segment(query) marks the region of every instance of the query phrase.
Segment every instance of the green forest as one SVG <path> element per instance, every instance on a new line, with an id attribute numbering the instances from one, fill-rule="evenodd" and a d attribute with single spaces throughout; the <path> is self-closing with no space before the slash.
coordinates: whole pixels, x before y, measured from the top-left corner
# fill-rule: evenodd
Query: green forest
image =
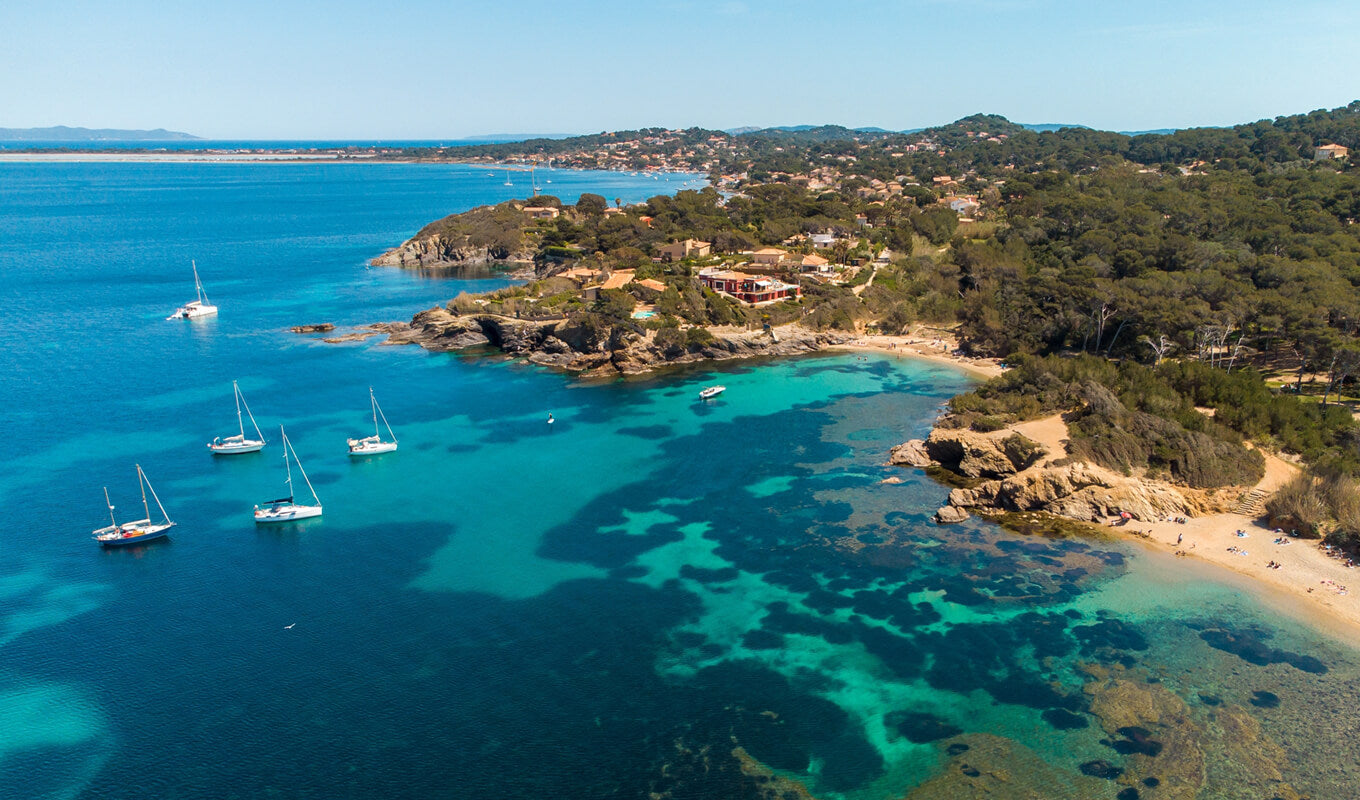
<path id="1" fill-rule="evenodd" d="M 728 190 L 683 191 L 606 214 L 618 202 L 588 194 L 554 221 L 526 223 L 505 209 L 484 212 L 482 236 L 531 251 L 542 276 L 576 265 L 634 269 L 667 285 L 661 294 L 641 288 L 604 294 L 591 304 L 551 282 L 525 289 L 571 313 L 594 315 L 600 325 L 643 327 L 626 314 L 633 299 L 656 303 L 659 314 L 646 327 L 797 322 L 813 328 L 895 333 L 921 322 L 953 327 L 965 352 L 1026 365 L 990 398 L 982 389 L 956 409 L 975 419 L 1073 408 L 1100 409 L 1077 423 L 1079 449 L 1090 458 L 1123 469 L 1149 469 L 1195 486 L 1248 481 L 1259 472 L 1259 455 L 1240 446 L 1243 437 L 1303 457 L 1313 466 L 1312 486 L 1360 474 L 1360 455 L 1349 400 L 1360 371 L 1360 172 L 1351 159 L 1314 160 L 1315 148 L 1325 143 L 1360 148 L 1359 100 L 1346 107 L 1228 127 L 1134 136 L 1076 128 L 1034 132 L 999 117 L 981 115 L 913 134 L 868 133 L 832 128 L 730 135 L 698 130 L 684 132 L 687 143 L 722 141 L 714 178 L 728 174 Z M 834 233 L 834 261 L 872 265 L 851 282 L 804 281 L 804 299 L 752 310 L 698 286 L 691 278 L 699 268 L 766 245 L 810 252 L 800 234 Z M 655 263 L 656 248 L 687 237 L 713 243 L 713 256 L 675 263 Z M 534 146 L 565 154 L 624 134 L 493 147 L 488 154 L 523 157 Z M 958 194 L 978 198 L 976 219 L 965 220 L 940 201 Z M 1328 506 L 1313 517 L 1346 513 L 1321 490 L 1304 499 Z M 813 189 L 810 177 L 830 167 L 835 169 L 834 184 Z M 1192 409 L 1195 405 L 1220 409 L 1211 424 Z M 894 179 L 902 190 L 884 194 L 871 188 Z M 556 198 L 539 197 L 528 203 L 563 206 Z"/>

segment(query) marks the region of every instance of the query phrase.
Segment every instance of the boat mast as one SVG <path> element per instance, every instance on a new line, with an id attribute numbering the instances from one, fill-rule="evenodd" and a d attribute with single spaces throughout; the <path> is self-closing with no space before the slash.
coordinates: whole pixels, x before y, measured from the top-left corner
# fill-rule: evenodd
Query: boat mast
<path id="1" fill-rule="evenodd" d="M 139 476 L 139 481 L 144 482 L 143 498 L 145 506 L 145 490 L 150 489 L 153 500 L 155 499 L 166 523 L 173 524 L 164 508 L 148 478 L 145 475 L 143 471 L 138 464 L 137 468 Z M 147 516 L 149 521 L 149 509 L 147 509 Z"/>
<path id="2" fill-rule="evenodd" d="M 381 417 L 383 424 L 388 430 L 393 444 L 398 443 L 393 432 L 380 407 L 376 402 L 376 398 L 373 394 L 372 388 L 370 388 L 370 393 L 375 413 L 375 435 L 379 435 L 377 425 L 377 417 Z"/>
<path id="3" fill-rule="evenodd" d="M 236 381 L 234 379 L 233 385 L 236 404 L 236 408 L 238 419 L 238 426 L 241 437 L 244 439 L 244 433 L 243 422 L 241 412 L 241 395 Z"/>
<path id="4" fill-rule="evenodd" d="M 119 527 L 114 516 L 114 507 L 112 504 L 108 494 L 107 487 L 104 487 L 104 491 L 106 498 L 106 504 L 108 508 L 112 525 L 115 528 Z"/>
<path id="5" fill-rule="evenodd" d="M 251 416 L 253 426 L 257 432 L 257 436 L 261 442 L 264 442 L 262 434 L 254 417 L 248 405 L 238 387 L 236 381 L 233 381 L 238 403 L 238 422 L 240 417 L 240 406 L 244 404 L 247 415 Z M 243 425 L 241 434 L 244 437 Z"/>
<path id="6" fill-rule="evenodd" d="M 193 269 L 195 279 L 196 289 L 198 296 L 199 305 L 207 305 L 208 302 L 196 269 L 196 261 L 191 260 L 191 264 Z"/>
<path id="7" fill-rule="evenodd" d="M 141 492 L 145 513 L 145 517 L 149 523 L 150 520 L 149 507 L 148 507 L 146 495 L 146 484 L 143 472 L 139 464 L 136 467 L 139 478 L 139 487 Z"/>
<path id="8" fill-rule="evenodd" d="M 375 429 L 375 437 L 380 437 L 377 416 L 377 405 L 375 396 L 372 387 L 370 387 L 370 396 L 373 414 L 373 418 Z"/>
<path id="9" fill-rule="evenodd" d="M 289 501 L 292 502 L 293 492 L 291 477 L 291 471 L 289 463 L 289 458 L 288 454 L 291 446 L 282 425 L 281 426 L 281 435 L 284 446 L 284 455 L 287 478 L 286 478 L 289 494 Z"/>
<path id="10" fill-rule="evenodd" d="M 321 505 L 319 499 L 306 474 L 304 468 L 292 447 L 285 439 L 285 450 L 292 450 L 293 458 L 298 461 L 300 473 L 303 475 L 305 483 L 310 491 L 317 506 Z M 292 492 L 290 477 L 290 496 Z"/>

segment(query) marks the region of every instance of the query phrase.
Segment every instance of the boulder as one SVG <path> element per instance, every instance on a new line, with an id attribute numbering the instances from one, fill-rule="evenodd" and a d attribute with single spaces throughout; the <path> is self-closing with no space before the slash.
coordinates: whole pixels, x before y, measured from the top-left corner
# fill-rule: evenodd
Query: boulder
<path id="1" fill-rule="evenodd" d="M 317 323 L 315 324 L 308 324 L 293 326 L 290 329 L 291 332 L 300 334 L 315 333 L 323 333 L 335 330 L 335 325 L 331 323 Z"/>
<path id="2" fill-rule="evenodd" d="M 936 428 L 924 442 L 924 449 L 932 460 L 959 474 L 975 478 L 1000 478 L 1012 475 L 1036 462 L 1046 454 L 1046 450 L 1040 445 L 1018 434 L 1002 438 L 969 430 Z"/>
<path id="3" fill-rule="evenodd" d="M 953 505 L 949 505 L 939 508 L 934 516 L 935 521 L 940 524 L 949 524 L 962 522 L 970 517 L 969 513 L 963 509 Z"/>
<path id="4" fill-rule="evenodd" d="M 933 462 L 925 447 L 925 441 L 918 439 L 914 439 L 891 449 L 889 455 L 889 463 L 896 466 L 923 467 L 930 466 Z"/>

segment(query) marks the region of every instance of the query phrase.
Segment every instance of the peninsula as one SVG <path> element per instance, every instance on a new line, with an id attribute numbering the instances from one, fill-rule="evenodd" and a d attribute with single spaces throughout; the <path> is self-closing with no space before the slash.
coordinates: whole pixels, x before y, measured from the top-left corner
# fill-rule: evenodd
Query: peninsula
<path id="1" fill-rule="evenodd" d="M 1234 554 L 1233 544 L 1181 542 L 1180 552 L 1198 557 L 1219 546 L 1231 566 L 1262 561 L 1259 570 L 1350 617 L 1341 572 L 1360 547 L 1360 430 L 1354 416 L 1360 367 L 1360 180 L 1349 154 L 1360 142 L 1359 100 L 1344 108 L 1224 128 L 1129 136 L 1080 128 L 1035 131 L 986 114 L 910 134 L 823 128 L 732 134 L 657 130 L 464 148 L 461 159 L 546 160 L 565 165 L 703 169 L 711 184 L 629 206 L 588 193 L 569 205 L 550 195 L 481 208 L 435 221 L 372 263 L 397 268 L 499 265 L 525 279 L 522 284 L 480 295 L 460 295 L 441 308 L 338 340 L 386 332 L 389 344 L 413 343 L 439 350 L 489 347 L 539 363 L 592 375 L 633 373 L 678 363 L 868 345 L 903 355 L 947 357 L 994 375 L 1002 362 L 1020 367 L 958 399 L 932 438 L 894 455 L 956 485 L 941 519 L 1038 512 L 1084 521 L 1111 522 L 1151 540 L 1181 539 L 1207 518 L 1241 530 L 1258 518 L 1294 545 L 1256 545 L 1251 556 Z M 1305 551 L 1325 569 L 1289 562 Z"/>

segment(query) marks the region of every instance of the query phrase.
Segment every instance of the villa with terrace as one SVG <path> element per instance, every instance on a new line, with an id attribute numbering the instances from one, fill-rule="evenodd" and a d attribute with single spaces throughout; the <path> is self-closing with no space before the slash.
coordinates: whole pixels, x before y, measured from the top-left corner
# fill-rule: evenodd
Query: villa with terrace
<path id="1" fill-rule="evenodd" d="M 755 306 L 801 297 L 801 289 L 798 285 L 786 283 L 776 278 L 765 275 L 754 275 L 736 271 L 712 268 L 706 268 L 697 275 L 702 285 L 747 304 Z"/>

